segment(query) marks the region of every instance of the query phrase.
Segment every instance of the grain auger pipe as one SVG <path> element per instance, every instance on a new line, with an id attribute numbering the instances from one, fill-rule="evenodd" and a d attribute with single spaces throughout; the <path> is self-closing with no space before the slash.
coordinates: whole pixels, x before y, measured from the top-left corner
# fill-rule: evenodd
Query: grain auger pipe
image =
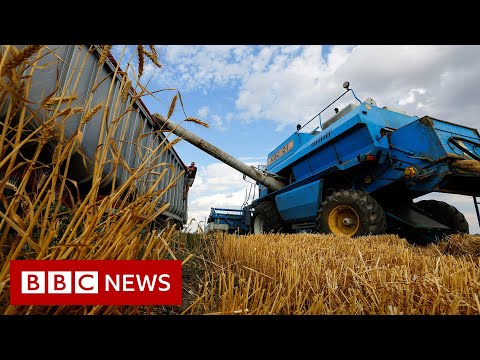
<path id="1" fill-rule="evenodd" d="M 276 191 L 286 186 L 287 185 L 273 177 L 261 172 L 252 166 L 247 165 L 223 151 L 201 138 L 177 124 L 169 120 L 167 120 L 155 114 L 155 117 L 162 128 L 168 130 L 187 141 L 198 148 L 249 177 L 258 182 L 266 186 L 271 191 Z"/>

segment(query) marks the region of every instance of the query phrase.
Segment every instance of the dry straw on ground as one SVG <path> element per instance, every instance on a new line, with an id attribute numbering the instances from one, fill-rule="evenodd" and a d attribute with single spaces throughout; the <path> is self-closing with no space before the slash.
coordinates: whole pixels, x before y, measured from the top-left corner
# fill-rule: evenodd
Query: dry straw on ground
<path id="1" fill-rule="evenodd" d="M 269 234 L 244 236 L 218 235 L 214 241 L 213 256 L 197 298 L 186 313 L 201 314 L 405 314 L 480 314 L 480 265 L 479 258 L 480 236 L 452 236 L 449 241 L 426 247 L 416 247 L 393 235 L 363 237 L 354 239 L 312 234 L 282 235 Z"/>

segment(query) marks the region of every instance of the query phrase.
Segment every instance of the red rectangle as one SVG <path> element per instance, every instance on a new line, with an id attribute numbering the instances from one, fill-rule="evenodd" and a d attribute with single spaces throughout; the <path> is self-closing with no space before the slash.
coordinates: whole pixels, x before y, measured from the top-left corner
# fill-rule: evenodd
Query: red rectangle
<path id="1" fill-rule="evenodd" d="M 182 266 L 180 260 L 10 260 L 10 305 L 182 305 Z"/>

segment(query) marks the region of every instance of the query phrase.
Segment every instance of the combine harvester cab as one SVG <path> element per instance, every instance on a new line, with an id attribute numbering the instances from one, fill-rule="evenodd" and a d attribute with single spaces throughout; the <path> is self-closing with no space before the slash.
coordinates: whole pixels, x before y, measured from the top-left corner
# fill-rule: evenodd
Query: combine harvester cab
<path id="1" fill-rule="evenodd" d="M 404 236 L 412 242 L 425 243 L 435 241 L 453 233 L 468 233 L 469 229 L 465 217 L 452 206 L 442 202 L 426 200 L 415 203 L 414 199 L 432 192 L 442 192 L 480 197 L 480 137 L 477 130 L 426 116 L 421 118 L 408 115 L 403 111 L 385 107 L 381 108 L 370 97 L 362 103 L 349 86 L 349 82 L 344 82 L 345 92 L 302 127 L 298 125 L 297 130 L 268 155 L 266 167 L 255 169 L 246 165 L 179 126 L 170 122 L 164 123 L 165 127 L 206 152 L 255 180 L 259 186 L 259 197 L 243 208 L 243 222 L 252 233 L 271 232 L 297 232 L 301 231 L 331 233 L 340 236 L 356 236 L 394 233 Z M 359 104 L 349 104 L 329 119 L 319 125 L 320 131 L 302 132 L 302 128 L 316 118 L 348 92 L 352 93 Z M 215 215 L 209 217 L 214 221 L 219 217 Z"/>

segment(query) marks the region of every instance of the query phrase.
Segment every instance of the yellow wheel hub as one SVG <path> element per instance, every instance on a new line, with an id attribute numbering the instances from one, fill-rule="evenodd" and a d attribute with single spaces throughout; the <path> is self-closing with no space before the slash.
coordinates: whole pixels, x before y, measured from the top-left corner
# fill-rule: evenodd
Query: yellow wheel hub
<path id="1" fill-rule="evenodd" d="M 334 234 L 339 236 L 341 235 L 354 236 L 357 231 L 358 231 L 360 223 L 358 213 L 352 207 L 345 205 L 341 205 L 334 208 L 330 213 L 328 217 L 328 224 L 330 229 Z"/>
<path id="2" fill-rule="evenodd" d="M 406 168 L 405 167 L 404 173 L 404 177 L 407 179 L 412 179 L 416 177 L 417 175 L 417 169 L 415 167 L 411 166 L 410 166 Z"/>

